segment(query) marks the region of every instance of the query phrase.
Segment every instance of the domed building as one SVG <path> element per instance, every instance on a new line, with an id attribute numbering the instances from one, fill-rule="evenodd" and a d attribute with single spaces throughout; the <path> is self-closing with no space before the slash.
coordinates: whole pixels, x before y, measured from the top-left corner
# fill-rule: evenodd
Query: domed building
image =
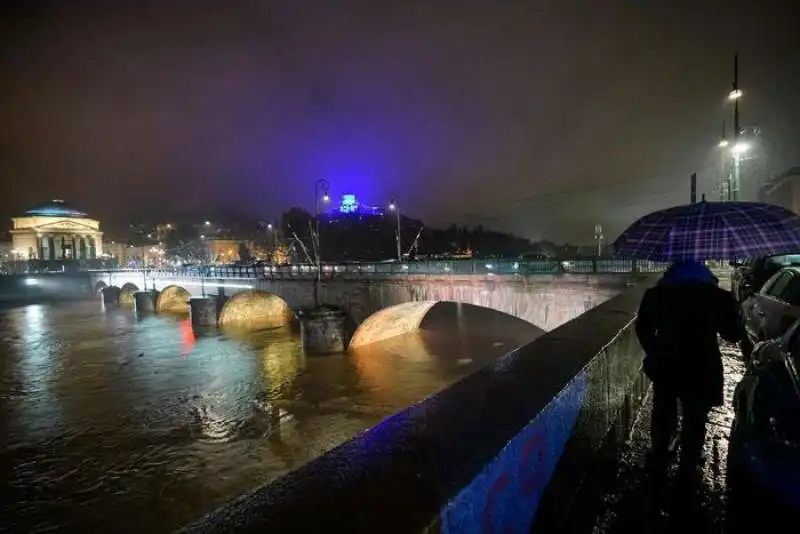
<path id="1" fill-rule="evenodd" d="M 61 200 L 54 200 L 31 208 L 21 216 L 12 218 L 13 226 L 11 230 L 14 254 L 18 260 L 64 261 L 69 260 L 94 260 L 102 254 L 102 234 L 98 221 L 89 217 L 86 213 L 70 207 Z"/>

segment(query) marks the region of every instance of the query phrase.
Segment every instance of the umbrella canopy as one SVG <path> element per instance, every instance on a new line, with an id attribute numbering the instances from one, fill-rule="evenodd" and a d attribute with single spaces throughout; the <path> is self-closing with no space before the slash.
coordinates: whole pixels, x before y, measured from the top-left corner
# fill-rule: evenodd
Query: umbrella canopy
<path id="1" fill-rule="evenodd" d="M 728 260 L 796 253 L 800 253 L 800 217 L 790 211 L 775 205 L 750 202 L 702 202 L 674 207 L 651 213 L 639 219 L 620 235 L 613 245 L 617 256 L 662 261 L 702 261 L 711 259 Z"/>

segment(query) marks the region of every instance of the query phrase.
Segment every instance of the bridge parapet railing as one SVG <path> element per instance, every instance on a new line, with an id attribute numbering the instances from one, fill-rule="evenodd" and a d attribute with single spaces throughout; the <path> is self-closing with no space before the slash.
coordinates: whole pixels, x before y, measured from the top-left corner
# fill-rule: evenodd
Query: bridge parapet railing
<path id="1" fill-rule="evenodd" d="M 435 395 L 396 414 L 300 468 L 209 515 L 184 531 L 193 533 L 240 532 L 325 532 L 335 523 L 342 532 L 391 533 L 527 532 L 533 523 L 536 531 L 578 531 L 570 522 L 586 516 L 584 504 L 596 502 L 592 481 L 597 467 L 603 463 L 629 430 L 647 385 L 641 371 L 642 357 L 632 324 L 645 284 L 632 288 L 472 374 Z"/>
<path id="2" fill-rule="evenodd" d="M 323 264 L 318 275 L 318 266 L 311 264 L 211 266 L 165 269 L 147 269 L 148 273 L 155 276 L 201 277 L 218 278 L 267 278 L 290 279 L 337 278 L 431 275 L 435 276 L 468 275 L 490 276 L 495 275 L 517 276 L 571 274 L 647 274 L 663 272 L 668 264 L 641 260 L 593 258 L 571 258 L 567 259 L 529 260 L 439 260 L 400 262 L 336 264 Z M 141 272 L 141 269 L 125 269 L 118 272 Z"/>

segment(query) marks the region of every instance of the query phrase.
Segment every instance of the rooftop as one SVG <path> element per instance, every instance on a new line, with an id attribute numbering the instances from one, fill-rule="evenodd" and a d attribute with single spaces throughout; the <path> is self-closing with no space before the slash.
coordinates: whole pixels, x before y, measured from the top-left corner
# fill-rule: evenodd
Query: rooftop
<path id="1" fill-rule="evenodd" d="M 89 216 L 86 213 L 73 208 L 68 205 L 62 200 L 54 199 L 52 201 L 40 204 L 25 211 L 26 216 L 64 217 L 84 218 Z"/>

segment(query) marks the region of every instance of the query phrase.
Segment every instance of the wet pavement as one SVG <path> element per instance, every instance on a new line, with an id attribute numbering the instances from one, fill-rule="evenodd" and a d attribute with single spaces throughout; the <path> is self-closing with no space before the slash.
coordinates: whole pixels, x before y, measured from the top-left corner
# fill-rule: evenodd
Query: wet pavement
<path id="1" fill-rule="evenodd" d="M 656 478 L 647 467 L 647 454 L 650 444 L 649 435 L 651 400 L 648 396 L 633 429 L 630 442 L 625 446 L 612 493 L 605 496 L 600 506 L 601 512 L 594 530 L 595 534 L 688 532 L 697 533 L 721 533 L 730 531 L 727 520 L 726 471 L 728 443 L 733 414 L 732 401 L 734 389 L 744 373 L 744 362 L 736 347 L 723 346 L 723 361 L 725 368 L 725 405 L 713 409 L 708 423 L 703 465 L 696 478 L 689 480 L 677 476 L 677 453 L 673 459 L 665 480 Z"/>

